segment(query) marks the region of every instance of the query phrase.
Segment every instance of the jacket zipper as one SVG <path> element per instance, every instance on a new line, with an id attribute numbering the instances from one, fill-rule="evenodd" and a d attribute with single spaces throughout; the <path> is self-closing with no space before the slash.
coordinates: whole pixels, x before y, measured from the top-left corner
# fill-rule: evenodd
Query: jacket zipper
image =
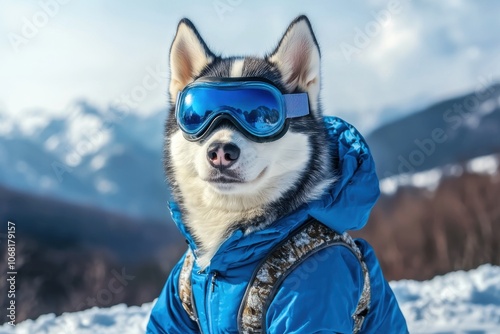
<path id="1" fill-rule="evenodd" d="M 209 281 L 211 282 L 210 285 L 209 290 L 207 294 L 207 302 L 206 300 L 207 306 L 207 318 L 208 322 L 209 334 L 212 334 L 213 332 L 212 322 L 211 317 L 211 304 L 212 294 L 214 291 L 216 283 L 216 281 L 218 273 L 215 271 L 210 274 Z"/>
<path id="2" fill-rule="evenodd" d="M 191 295 L 191 305 L 192 305 L 195 318 L 196 321 L 195 321 L 198 327 L 200 334 L 203 334 L 203 332 L 198 315 L 198 314 L 194 298 L 194 294 L 192 290 Z"/>
<path id="3" fill-rule="evenodd" d="M 217 272 L 213 272 L 212 278 L 211 281 L 211 291 L 213 294 L 214 290 L 216 283 L 216 279 L 218 274 Z"/>

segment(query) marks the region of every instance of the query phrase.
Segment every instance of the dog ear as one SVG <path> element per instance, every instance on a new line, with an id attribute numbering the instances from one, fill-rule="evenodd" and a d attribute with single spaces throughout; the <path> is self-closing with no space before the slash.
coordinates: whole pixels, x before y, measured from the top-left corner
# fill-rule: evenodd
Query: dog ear
<path id="1" fill-rule="evenodd" d="M 289 91 L 295 91 L 297 88 L 308 93 L 310 102 L 315 105 L 319 97 L 320 81 L 320 50 L 308 19 L 306 16 L 299 16 L 290 24 L 274 52 L 268 57 L 268 61 L 276 65 L 280 71 L 286 86 Z"/>
<path id="2" fill-rule="evenodd" d="M 179 22 L 176 34 L 170 50 L 170 80 L 169 91 L 171 100 L 174 104 L 177 97 L 177 93 L 183 89 L 188 84 L 209 64 L 215 59 L 215 55 L 210 51 L 205 43 L 190 20 L 184 18 Z"/>

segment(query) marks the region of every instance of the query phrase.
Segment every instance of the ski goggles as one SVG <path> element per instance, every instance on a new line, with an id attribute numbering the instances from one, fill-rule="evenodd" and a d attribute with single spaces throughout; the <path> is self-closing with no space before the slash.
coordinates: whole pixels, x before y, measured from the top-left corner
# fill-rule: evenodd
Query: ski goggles
<path id="1" fill-rule="evenodd" d="M 261 78 L 203 78 L 199 79 L 188 85 L 178 94 L 175 111 L 176 120 L 186 139 L 192 141 L 197 141 L 206 137 L 221 122 L 225 120 L 229 121 L 251 140 L 261 142 L 276 140 L 285 134 L 288 129 L 289 119 L 309 115 L 309 106 L 307 93 L 287 94 L 282 94 L 277 87 Z"/>

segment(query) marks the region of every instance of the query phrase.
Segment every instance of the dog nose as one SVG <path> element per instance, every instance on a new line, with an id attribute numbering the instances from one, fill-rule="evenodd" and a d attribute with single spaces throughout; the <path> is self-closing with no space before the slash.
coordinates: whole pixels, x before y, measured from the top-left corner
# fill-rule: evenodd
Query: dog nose
<path id="1" fill-rule="evenodd" d="M 210 164 L 214 167 L 221 168 L 227 168 L 234 164 L 239 157 L 240 153 L 239 147 L 234 144 L 230 143 L 223 143 L 217 142 L 210 145 L 207 151 L 207 157 Z"/>

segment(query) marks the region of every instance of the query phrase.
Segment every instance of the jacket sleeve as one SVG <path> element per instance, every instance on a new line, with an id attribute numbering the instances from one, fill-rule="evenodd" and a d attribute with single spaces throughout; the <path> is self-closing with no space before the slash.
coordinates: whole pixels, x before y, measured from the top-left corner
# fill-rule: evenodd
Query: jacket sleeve
<path id="1" fill-rule="evenodd" d="M 370 273 L 372 299 L 371 304 L 371 309 L 376 311 L 369 312 L 365 320 L 364 328 L 370 329 L 369 333 L 390 333 L 407 334 L 408 332 L 406 321 L 402 313 L 395 296 L 391 288 L 385 279 L 378 260 L 372 247 L 365 241 L 357 238 L 356 242 L 364 255 L 364 258 Z"/>
<path id="2" fill-rule="evenodd" d="M 147 325 L 147 334 L 180 334 L 199 333 L 198 325 L 190 319 L 183 307 L 180 300 L 178 288 L 179 275 L 184 261 L 184 255 L 172 270 L 164 287 L 157 301 L 152 310 L 149 321 Z"/>
<path id="3" fill-rule="evenodd" d="M 320 251 L 310 257 L 300 264 L 282 283 L 268 309 L 266 316 L 267 333 L 271 334 L 296 333 L 352 333 L 354 322 L 352 316 L 356 308 L 363 285 L 362 270 L 357 258 L 350 250 L 342 246 L 331 246 Z"/>

